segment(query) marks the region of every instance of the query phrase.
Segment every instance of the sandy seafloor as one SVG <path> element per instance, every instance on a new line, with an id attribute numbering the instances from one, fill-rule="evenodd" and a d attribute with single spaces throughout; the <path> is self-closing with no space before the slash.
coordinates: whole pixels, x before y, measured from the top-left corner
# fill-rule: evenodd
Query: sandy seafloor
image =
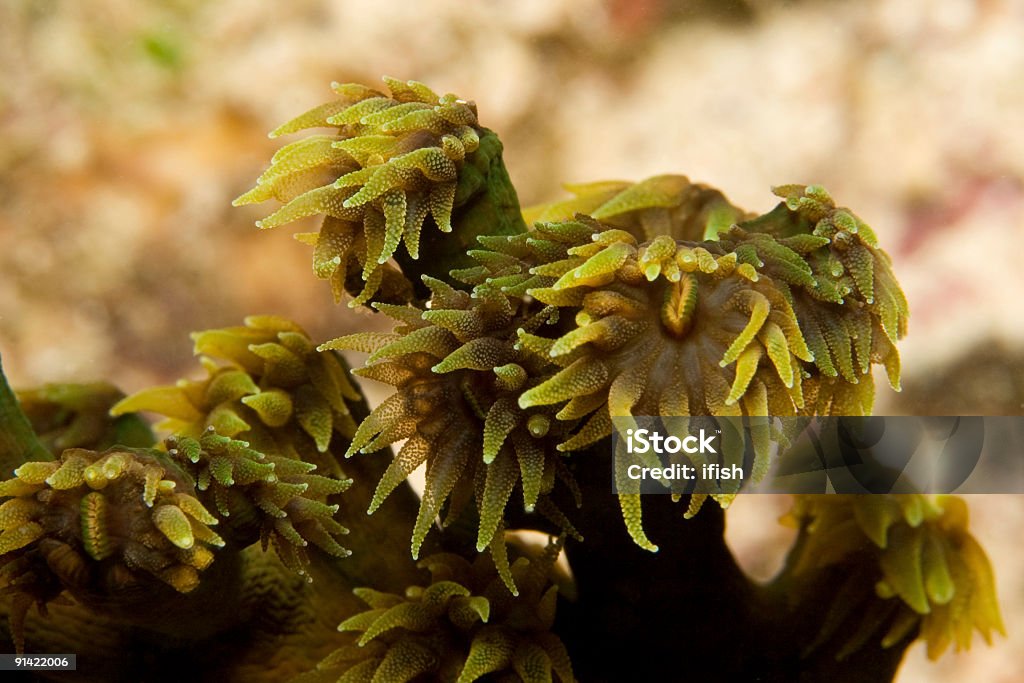
<path id="1" fill-rule="evenodd" d="M 196 373 L 188 331 L 237 323 L 248 312 L 288 314 L 321 340 L 385 323 L 332 304 L 327 287 L 310 276 L 309 249 L 291 240 L 288 228 L 260 233 L 252 226 L 262 207 L 230 208 L 229 201 L 250 186 L 277 146 L 264 133 L 284 120 L 329 98 L 331 80 L 376 83 L 382 74 L 419 80 L 477 101 L 483 124 L 499 132 L 506 145 L 506 161 L 524 204 L 561 196 L 560 183 L 677 172 L 721 188 L 742 207 L 764 212 L 775 203 L 768 187 L 787 182 L 819 182 L 875 228 L 911 301 L 910 335 L 901 346 L 906 392 L 879 391 L 878 413 L 1024 413 L 1024 107 L 1024 0 L 676 1 L 583 0 L 322 2 L 310 0 L 282 3 L 104 0 L 76 3 L 11 1 L 0 4 L 0 354 L 15 385 L 106 378 L 129 391 Z M 898 681 L 1024 680 L 1024 555 L 1024 496 L 972 497 L 973 527 L 994 561 L 1009 638 L 928 663 L 920 644 L 910 651 Z M 788 505 L 784 499 L 745 497 L 729 511 L 729 539 L 745 567 L 764 577 L 778 564 L 789 538 L 773 521 Z"/>

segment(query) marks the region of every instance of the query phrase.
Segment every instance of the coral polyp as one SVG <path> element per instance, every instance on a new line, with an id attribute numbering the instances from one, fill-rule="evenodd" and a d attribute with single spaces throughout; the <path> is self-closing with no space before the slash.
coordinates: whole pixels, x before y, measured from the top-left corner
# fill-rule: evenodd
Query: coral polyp
<path id="1" fill-rule="evenodd" d="M 523 394 L 519 401 L 523 407 L 559 403 L 572 398 L 582 403 L 591 394 L 600 393 L 599 405 L 608 405 L 608 411 L 599 413 L 604 426 L 591 431 L 581 447 L 610 433 L 609 415 L 714 415 L 739 414 L 768 415 L 770 396 L 774 414 L 794 414 L 801 406 L 799 362 L 812 360 L 791 306 L 772 281 L 744 263 L 737 266 L 735 254 L 715 255 L 703 246 L 687 247 L 664 235 L 641 247 L 631 235 L 592 223 L 593 240 L 569 249 L 570 258 L 543 268 L 546 275 L 557 278 L 550 287 L 531 288 L 528 293 L 543 303 L 576 304 L 575 328 L 551 342 L 547 356 L 564 369 L 543 384 Z M 699 376 L 705 385 L 692 381 Z"/>
<path id="2" fill-rule="evenodd" d="M 515 345 L 517 333 L 551 324 L 557 319 L 553 307 L 534 305 L 491 288 L 480 289 L 474 296 L 429 277 L 426 282 L 432 293 L 427 310 L 378 304 L 377 308 L 399 322 L 393 334 L 358 333 L 327 342 L 320 349 L 348 349 L 370 352 L 366 366 L 355 371 L 358 376 L 391 384 L 397 389 L 360 424 L 347 453 L 373 452 L 402 439 L 407 439 L 377 486 L 369 512 L 375 511 L 389 494 L 417 467 L 426 463 L 426 483 L 411 542 L 414 558 L 437 516 L 445 509 L 445 525 L 458 518 L 470 500 L 475 500 L 478 519 L 477 550 L 489 548 L 511 591 L 516 590 L 509 574 L 503 538 L 505 511 L 518 487 L 522 506 L 528 512 L 536 510 L 572 534 L 571 524 L 547 497 L 559 479 L 573 491 L 575 485 L 553 446 L 566 436 L 572 424 L 558 421 L 549 409 L 522 410 L 517 401 L 522 392 L 545 378 L 547 363 Z"/>
<path id="3" fill-rule="evenodd" d="M 321 472 L 341 477 L 342 473 L 334 453 L 343 452 L 356 429 L 349 405 L 360 398 L 338 356 L 318 353 L 308 336 L 297 324 L 277 316 L 249 316 L 244 325 L 194 333 L 195 349 L 208 376 L 202 380 L 180 380 L 176 385 L 148 388 L 120 401 L 110 410 L 114 416 L 144 410 L 166 416 L 160 427 L 166 431 L 198 439 L 210 428 L 221 436 L 243 439 L 260 452 L 280 454 L 317 465 Z"/>
<path id="4" fill-rule="evenodd" d="M 240 545 L 247 545 L 258 537 L 264 550 L 271 544 L 285 566 L 303 573 L 310 562 L 306 548 L 311 543 L 332 556 L 347 557 L 351 552 L 338 544 L 338 538 L 349 531 L 334 519 L 339 507 L 327 503 L 328 497 L 346 491 L 353 482 L 314 474 L 315 465 L 280 455 L 268 455 L 250 448 L 248 443 L 219 435 L 210 426 L 199 440 L 184 436 L 167 439 L 168 454 L 196 480 L 197 495 L 219 514 L 227 530 Z"/>
<path id="5" fill-rule="evenodd" d="M 875 398 L 870 364 L 883 363 L 897 387 L 899 364 L 894 342 L 906 332 L 906 302 L 870 229 L 818 187 L 783 186 L 776 193 L 787 200 L 771 212 L 727 227 L 722 218 L 742 215 L 718 193 L 677 176 L 662 176 L 633 185 L 609 183 L 580 191 L 577 199 L 536 209 L 534 215 L 557 217 L 570 210 L 587 209 L 617 221 L 615 226 L 578 213 L 575 219 L 540 223 L 527 235 L 481 239 L 486 249 L 473 252 L 479 267 L 452 273 L 468 280 L 478 294 L 495 287 L 508 294 L 529 297 L 560 311 L 560 337 L 520 330 L 518 344 L 549 362 L 547 378 L 522 392 L 517 402 L 522 409 L 555 406 L 560 420 L 586 420 L 558 449 L 582 449 L 612 434 L 613 417 L 650 415 L 783 416 L 806 414 L 867 414 Z M 630 533 L 640 546 L 655 549 L 642 530 L 639 498 L 629 493 L 619 496 Z M 767 470 L 767 443 L 761 439 L 754 465 L 755 477 Z M 695 514 L 705 496 L 693 495 L 687 514 Z"/>
<path id="6" fill-rule="evenodd" d="M 786 521 L 806 528 L 806 541 L 793 559 L 793 576 L 804 581 L 831 568 L 840 568 L 849 575 L 836 594 L 814 648 L 832 638 L 844 639 L 839 654 L 843 658 L 873 638 L 887 649 L 916 631 L 927 644 L 927 655 L 936 660 L 952 643 L 957 651 L 968 648 L 974 629 L 990 644 L 994 633 L 1006 634 L 995 596 L 993 575 L 987 557 L 969 531 L 967 507 L 963 499 L 950 496 L 903 495 L 899 496 L 812 496 L 798 499 Z"/>
<path id="7" fill-rule="evenodd" d="M 889 256 L 879 248 L 874 231 L 848 209 L 839 207 L 822 187 L 793 185 L 775 188 L 775 193 L 786 200 L 769 213 L 741 224 L 722 237 L 724 242 L 737 241 L 736 251 L 745 250 L 745 259 L 764 263 L 764 269 L 787 282 L 791 287 L 793 305 L 822 379 L 816 387 L 814 412 L 821 414 L 869 414 L 874 399 L 870 368 L 873 363 L 883 364 L 892 387 L 898 390 L 900 363 L 896 342 L 906 334 L 909 313 L 906 299 L 893 273 Z M 759 231 L 772 236 L 798 254 L 806 265 L 794 271 L 792 259 L 773 257 L 751 245 L 750 232 Z"/>
<path id="8" fill-rule="evenodd" d="M 421 560 L 418 566 L 430 572 L 430 584 L 409 586 L 403 596 L 360 587 L 354 592 L 370 609 L 351 616 L 338 626 L 340 632 L 358 634 L 358 638 L 330 653 L 314 671 L 297 678 L 295 683 L 324 683 L 337 680 L 407 681 L 426 675 L 433 679 L 469 683 L 490 675 L 518 681 L 575 681 L 569 656 L 559 638 L 550 631 L 554 622 L 558 589 L 553 581 L 554 561 L 562 544 L 554 543 L 541 555 L 520 552 L 510 569 L 522 591 L 514 597 L 489 564 L 478 559 L 474 564 L 455 554 L 435 554 Z"/>
<path id="9" fill-rule="evenodd" d="M 443 234 L 452 232 L 452 211 L 479 191 L 480 173 L 462 173 L 463 166 L 477 164 L 486 169 L 491 156 L 501 153 L 496 138 L 478 124 L 475 104 L 451 94 L 439 96 L 422 83 L 385 78 L 391 96 L 357 84 L 334 84 L 339 99 L 308 111 L 270 133 L 274 137 L 314 127 L 336 127 L 333 135 L 315 135 L 287 145 L 275 154 L 270 168 L 257 180 L 257 186 L 234 201 L 238 205 L 276 198 L 286 205 L 257 224 L 262 228 L 273 228 L 313 214 L 326 215 L 319 233 L 302 233 L 295 237 L 314 247 L 314 272 L 330 282 L 337 301 L 347 289 L 357 296 L 351 305 L 377 300 L 397 302 L 411 297 L 411 283 L 404 281 L 400 271 L 387 265 L 403 243 L 409 259 L 419 259 L 423 225 L 430 223 Z M 364 283 L 359 290 L 349 282 L 356 272 Z"/>

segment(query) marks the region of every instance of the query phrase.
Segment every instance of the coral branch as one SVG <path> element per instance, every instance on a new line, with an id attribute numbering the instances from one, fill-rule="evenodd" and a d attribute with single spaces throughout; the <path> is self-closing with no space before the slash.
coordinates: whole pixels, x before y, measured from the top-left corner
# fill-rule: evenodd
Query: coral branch
<path id="1" fill-rule="evenodd" d="M 29 421 L 22 410 L 14 393 L 11 389 L 0 365 L 0 423 L 3 427 L 0 431 L 0 475 L 9 477 L 18 466 L 29 461 L 52 461 L 55 457 L 45 448 L 36 435 Z"/>

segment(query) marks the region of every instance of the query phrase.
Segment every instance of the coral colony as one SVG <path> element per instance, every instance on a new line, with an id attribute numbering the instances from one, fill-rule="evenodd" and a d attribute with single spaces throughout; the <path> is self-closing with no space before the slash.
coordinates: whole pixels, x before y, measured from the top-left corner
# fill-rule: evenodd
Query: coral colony
<path id="1" fill-rule="evenodd" d="M 257 226 L 268 229 L 322 214 L 319 230 L 294 235 L 312 249 L 312 270 L 340 300 L 391 318 L 393 332 L 359 332 L 319 343 L 288 319 L 264 314 L 192 336 L 204 376 L 123 396 L 107 385 L 70 385 L 1 395 L 0 579 L 10 652 L 77 652 L 79 676 L 91 680 L 192 679 L 238 681 L 523 681 L 678 680 L 684 669 L 733 680 L 891 680 L 908 645 L 921 638 L 932 658 L 1003 631 L 988 559 L 968 531 L 967 505 L 953 496 L 799 496 L 785 519 L 799 534 L 783 571 L 768 585 L 744 577 L 722 541 L 724 494 L 649 496 L 612 491 L 611 435 L 621 417 L 868 415 L 874 402 L 873 364 L 882 365 L 893 388 L 899 388 L 898 341 L 907 330 L 907 303 L 872 228 L 816 185 L 773 187 L 781 202 L 762 216 L 734 207 L 721 192 L 676 175 L 570 186 L 571 198 L 522 211 L 503 163 L 497 134 L 479 125 L 476 104 L 415 82 L 384 78 L 388 90 L 334 84 L 335 98 L 274 130 L 272 137 L 319 129 L 280 148 L 257 183 L 234 203 L 280 202 Z M 714 455 L 712 434 L 662 440 L 629 430 L 630 445 Z M 370 410 L 340 351 L 366 354 L 353 376 L 391 386 L 392 394 Z M 754 476 L 767 468 L 766 438 L 754 434 Z M 406 478 L 425 465 L 425 489 L 417 500 Z M 513 529 L 548 533 L 547 546 L 535 548 Z M 705 477 L 725 478 L 737 471 L 705 461 Z M 162 414 L 154 439 L 138 412 Z"/>

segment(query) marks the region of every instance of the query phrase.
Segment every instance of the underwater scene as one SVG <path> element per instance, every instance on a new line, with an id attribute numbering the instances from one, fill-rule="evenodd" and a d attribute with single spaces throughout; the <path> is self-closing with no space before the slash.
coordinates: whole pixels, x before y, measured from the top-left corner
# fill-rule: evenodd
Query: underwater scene
<path id="1" fill-rule="evenodd" d="M 530 0 L 511 2 L 298 0 L 291 3 L 13 0 L 0 6 L 0 664 L 3 680 L 289 682 L 293 683 L 726 681 L 827 682 L 1024 681 L 1024 315 L 1024 39 L 1024 0 Z"/>

